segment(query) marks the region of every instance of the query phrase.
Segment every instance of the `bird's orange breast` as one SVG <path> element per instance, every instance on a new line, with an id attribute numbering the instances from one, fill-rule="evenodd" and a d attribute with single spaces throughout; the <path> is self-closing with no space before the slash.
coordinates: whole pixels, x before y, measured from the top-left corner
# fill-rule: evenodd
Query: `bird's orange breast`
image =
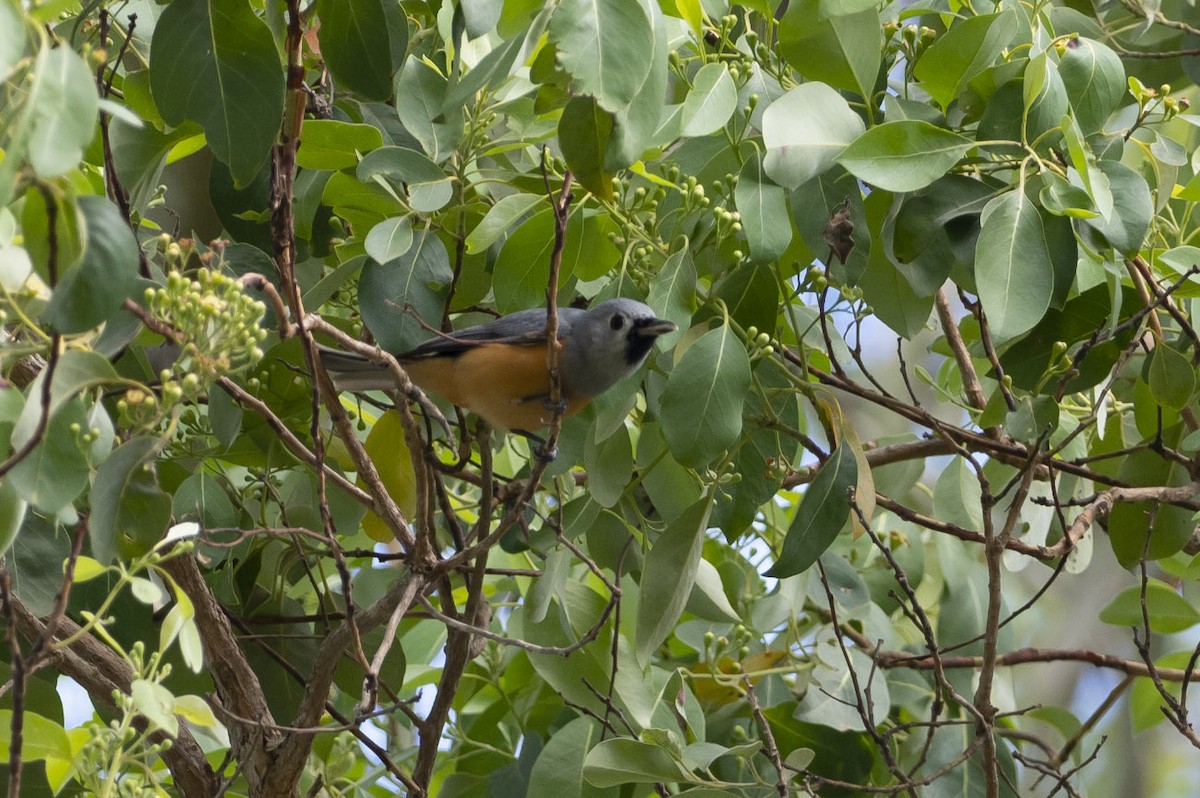
<path id="1" fill-rule="evenodd" d="M 532 431 L 550 424 L 554 413 L 547 405 L 550 388 L 545 345 L 519 345 L 490 343 L 476 346 L 456 354 L 406 360 L 403 364 L 411 379 L 423 390 L 439 395 L 456 405 L 475 413 L 496 428 Z M 564 417 L 572 416 L 585 406 L 591 398 L 573 396 L 565 379 L 562 386 L 567 405 Z"/>

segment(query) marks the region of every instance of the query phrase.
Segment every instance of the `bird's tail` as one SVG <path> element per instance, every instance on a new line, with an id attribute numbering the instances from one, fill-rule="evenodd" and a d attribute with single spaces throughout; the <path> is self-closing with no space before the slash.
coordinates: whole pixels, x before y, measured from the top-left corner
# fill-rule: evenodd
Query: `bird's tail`
<path id="1" fill-rule="evenodd" d="M 341 391 L 359 392 L 373 390 L 388 390 L 396 387 L 396 382 L 388 369 L 381 365 L 372 362 L 357 353 L 346 352 L 318 345 L 318 354 L 325 368 L 329 373 L 337 389 Z"/>

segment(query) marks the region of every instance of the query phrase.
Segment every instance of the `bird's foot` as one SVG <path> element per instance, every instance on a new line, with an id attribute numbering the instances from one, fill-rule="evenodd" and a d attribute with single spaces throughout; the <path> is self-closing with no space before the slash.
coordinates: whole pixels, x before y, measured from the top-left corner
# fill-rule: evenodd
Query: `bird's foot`
<path id="1" fill-rule="evenodd" d="M 540 436 L 524 430 L 515 429 L 512 431 L 524 437 L 530 442 L 532 454 L 542 463 L 547 464 L 551 462 L 557 458 L 559 452 L 557 447 L 548 447 L 546 440 Z"/>

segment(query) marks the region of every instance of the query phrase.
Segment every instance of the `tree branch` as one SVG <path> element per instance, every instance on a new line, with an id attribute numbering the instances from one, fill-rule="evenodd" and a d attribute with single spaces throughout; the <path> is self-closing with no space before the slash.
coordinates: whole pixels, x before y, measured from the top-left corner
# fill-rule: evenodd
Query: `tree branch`
<path id="1" fill-rule="evenodd" d="M 131 688 L 132 673 L 127 663 L 108 647 L 92 636 L 81 632 L 80 626 L 68 618 L 62 618 L 57 625 L 52 640 L 71 638 L 75 641 L 67 648 L 54 643 L 48 648 L 44 662 L 78 682 L 94 700 L 116 709 L 112 696 L 115 691 L 128 696 Z M 161 753 L 172 774 L 176 787 L 185 798 L 210 798 L 219 793 L 220 779 L 210 766 L 202 749 L 184 724 L 180 724 L 179 730 L 171 746 Z M 47 634 L 47 626 L 27 609 L 22 602 L 14 598 L 12 602 L 17 628 L 24 637 L 32 640 Z M 160 731 L 150 736 L 151 742 L 163 742 L 167 735 Z M 146 728 L 140 719 L 134 722 L 140 728 Z"/>

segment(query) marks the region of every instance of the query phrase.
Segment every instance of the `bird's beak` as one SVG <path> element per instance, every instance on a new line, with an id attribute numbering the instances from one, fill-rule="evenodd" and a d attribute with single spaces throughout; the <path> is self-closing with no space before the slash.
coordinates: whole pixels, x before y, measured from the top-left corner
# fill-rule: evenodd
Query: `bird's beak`
<path id="1" fill-rule="evenodd" d="M 654 338 L 674 332 L 678 329 L 676 324 L 670 321 L 658 319 L 648 319 L 650 320 L 636 322 L 632 331 L 634 334 L 641 337 L 650 337 Z"/>

